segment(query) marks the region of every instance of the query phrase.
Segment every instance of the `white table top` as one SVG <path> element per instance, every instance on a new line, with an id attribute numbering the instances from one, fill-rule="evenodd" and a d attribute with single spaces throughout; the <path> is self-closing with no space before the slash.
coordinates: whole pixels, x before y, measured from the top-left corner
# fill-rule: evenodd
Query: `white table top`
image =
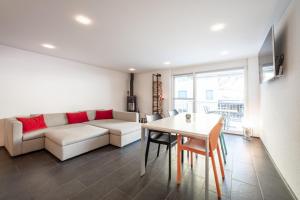
<path id="1" fill-rule="evenodd" d="M 166 118 L 148 123 L 142 124 L 142 128 L 147 128 L 153 130 L 161 131 L 164 132 L 168 132 L 180 134 L 184 136 L 188 136 L 190 137 L 203 139 L 208 138 L 211 131 L 216 124 L 222 120 L 222 116 L 217 114 L 207 114 L 193 113 L 195 114 L 191 114 L 191 118 L 190 120 L 186 120 L 185 114 L 181 114 L 171 117 Z"/>

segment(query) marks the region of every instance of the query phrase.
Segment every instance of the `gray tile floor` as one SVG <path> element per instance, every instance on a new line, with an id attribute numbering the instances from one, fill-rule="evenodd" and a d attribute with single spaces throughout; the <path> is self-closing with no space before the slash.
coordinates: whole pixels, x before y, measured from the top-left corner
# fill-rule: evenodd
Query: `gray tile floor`
<path id="1" fill-rule="evenodd" d="M 194 160 L 194 167 L 190 168 L 187 157 L 183 167 L 183 178 L 180 186 L 176 185 L 176 165 L 175 148 L 172 148 L 172 179 L 168 182 L 168 155 L 165 148 L 161 148 L 161 155 L 156 159 L 156 146 L 152 145 L 146 176 L 139 177 L 139 141 L 124 148 L 118 148 L 111 146 L 107 146 L 67 161 L 61 162 L 46 151 L 40 151 L 13 158 L 9 156 L 4 148 L 0 148 L 0 199 L 96 199 L 115 200 L 120 199 L 124 200 L 137 199 L 149 200 L 162 199 L 204 199 L 204 159 L 200 156 Z M 225 180 L 222 184 L 223 199 L 240 200 L 244 199 L 248 200 L 287 200 L 292 198 L 268 157 L 259 139 L 255 139 L 250 142 L 244 141 L 240 136 L 226 135 L 228 151 Z M 217 199 L 216 196 L 213 176 L 210 172 L 210 193 L 211 199 Z"/>

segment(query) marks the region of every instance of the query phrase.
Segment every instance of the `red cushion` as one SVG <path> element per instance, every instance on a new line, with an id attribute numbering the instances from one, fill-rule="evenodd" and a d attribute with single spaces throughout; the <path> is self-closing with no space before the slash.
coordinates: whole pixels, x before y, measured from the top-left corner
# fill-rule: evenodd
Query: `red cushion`
<path id="1" fill-rule="evenodd" d="M 44 116 L 42 115 L 38 115 L 38 116 L 27 118 L 22 118 L 20 117 L 16 119 L 21 122 L 23 126 L 23 133 L 25 133 L 36 130 L 40 129 L 47 128 L 47 127 L 44 120 Z"/>
<path id="2" fill-rule="evenodd" d="M 87 112 L 78 112 L 74 113 L 66 113 L 66 114 L 68 121 L 69 124 L 73 124 L 78 123 L 87 122 L 88 120 Z"/>
<path id="3" fill-rule="evenodd" d="M 100 111 L 96 111 L 96 115 L 95 120 L 109 119 L 113 119 L 113 110 L 102 110 Z"/>

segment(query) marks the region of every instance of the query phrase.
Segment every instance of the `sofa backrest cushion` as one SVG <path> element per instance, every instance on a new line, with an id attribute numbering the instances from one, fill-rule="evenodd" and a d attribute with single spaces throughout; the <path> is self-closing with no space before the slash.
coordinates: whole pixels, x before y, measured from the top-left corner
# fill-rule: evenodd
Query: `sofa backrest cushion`
<path id="1" fill-rule="evenodd" d="M 66 113 L 66 114 L 68 121 L 69 124 L 81 123 L 89 121 L 88 117 L 87 112 L 77 112 L 75 113 Z"/>
<path id="2" fill-rule="evenodd" d="M 88 110 L 86 111 L 88 116 L 89 121 L 91 121 L 95 120 L 96 112 L 95 110 Z"/>
<path id="3" fill-rule="evenodd" d="M 97 110 L 96 113 L 95 121 L 96 120 L 109 119 L 113 119 L 113 111 L 111 110 Z"/>
<path id="4" fill-rule="evenodd" d="M 117 111 L 113 111 L 113 119 L 117 119 L 125 121 L 134 122 L 139 122 L 139 114 L 135 112 L 127 112 Z"/>
<path id="5" fill-rule="evenodd" d="M 47 127 L 45 123 L 44 116 L 42 115 L 37 115 L 39 116 L 29 117 L 30 118 L 17 117 L 17 120 L 21 122 L 23 127 L 23 133 L 27 133 L 36 130 L 47 128 Z"/>
<path id="6" fill-rule="evenodd" d="M 44 116 L 45 122 L 48 127 L 52 127 L 57 126 L 66 125 L 68 122 L 66 116 L 66 114 L 64 113 L 54 113 L 50 114 L 44 114 Z"/>

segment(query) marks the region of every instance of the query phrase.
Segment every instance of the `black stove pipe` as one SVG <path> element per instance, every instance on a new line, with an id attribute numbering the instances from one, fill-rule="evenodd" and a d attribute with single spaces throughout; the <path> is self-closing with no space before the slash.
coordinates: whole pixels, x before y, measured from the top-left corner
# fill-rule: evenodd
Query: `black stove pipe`
<path id="1" fill-rule="evenodd" d="M 134 96 L 134 73 L 131 73 L 130 76 L 130 96 Z"/>

